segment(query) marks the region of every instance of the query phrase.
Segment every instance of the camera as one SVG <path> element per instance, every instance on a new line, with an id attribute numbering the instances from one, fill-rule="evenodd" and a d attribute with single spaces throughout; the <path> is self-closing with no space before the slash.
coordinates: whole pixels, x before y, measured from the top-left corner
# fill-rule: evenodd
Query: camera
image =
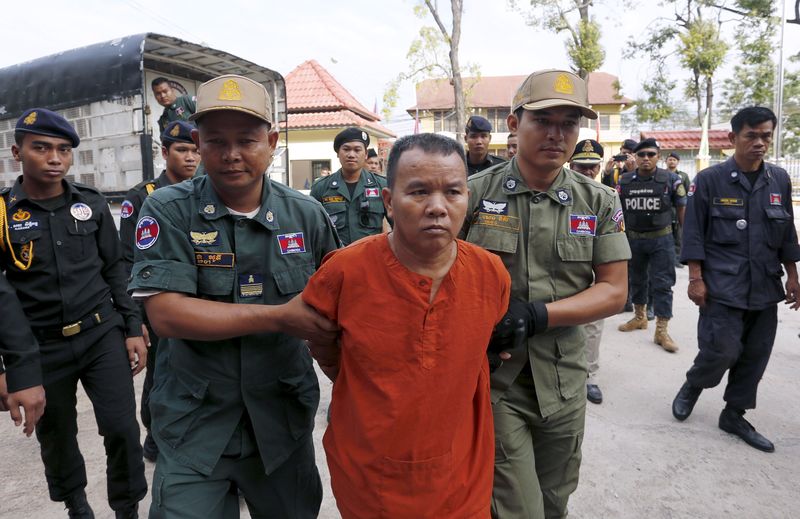
<path id="1" fill-rule="evenodd" d="M 613 161 L 618 162 L 624 162 L 628 160 L 628 155 L 626 154 L 619 154 L 613 156 Z"/>

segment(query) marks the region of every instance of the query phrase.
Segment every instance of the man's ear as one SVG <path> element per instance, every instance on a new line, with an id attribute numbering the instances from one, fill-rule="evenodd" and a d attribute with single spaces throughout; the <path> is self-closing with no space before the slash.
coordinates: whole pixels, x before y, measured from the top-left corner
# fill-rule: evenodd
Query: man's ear
<path id="1" fill-rule="evenodd" d="M 381 194 L 388 218 L 393 218 L 392 197 L 392 193 L 390 187 L 383 187 Z"/>

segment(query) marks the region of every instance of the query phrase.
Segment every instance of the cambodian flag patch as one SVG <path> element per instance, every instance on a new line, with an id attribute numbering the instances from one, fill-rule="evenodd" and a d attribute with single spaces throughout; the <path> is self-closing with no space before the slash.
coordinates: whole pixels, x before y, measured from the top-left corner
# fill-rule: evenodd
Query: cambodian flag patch
<path id="1" fill-rule="evenodd" d="M 307 252 L 304 243 L 304 235 L 301 231 L 297 233 L 282 234 L 277 236 L 281 252 L 282 255 Z"/>
<path id="2" fill-rule="evenodd" d="M 121 205 L 120 214 L 120 218 L 125 219 L 129 218 L 133 215 L 134 208 L 133 204 L 128 200 L 124 200 Z"/>
<path id="3" fill-rule="evenodd" d="M 770 204 L 773 205 L 782 205 L 781 199 L 781 195 L 778 193 L 771 193 L 770 196 Z"/>
<path id="4" fill-rule="evenodd" d="M 160 230 L 158 222 L 152 217 L 148 216 L 144 216 L 137 222 L 136 231 L 136 245 L 138 249 L 143 250 L 147 249 L 154 245 L 158 238 Z"/>
<path id="5" fill-rule="evenodd" d="M 578 215 L 570 214 L 570 234 L 577 235 L 592 236 L 596 236 L 596 231 L 597 217 L 594 215 Z"/>
<path id="6" fill-rule="evenodd" d="M 380 197 L 380 193 L 378 188 L 371 188 L 367 187 L 369 188 L 365 188 L 365 196 L 369 198 L 376 198 Z"/>

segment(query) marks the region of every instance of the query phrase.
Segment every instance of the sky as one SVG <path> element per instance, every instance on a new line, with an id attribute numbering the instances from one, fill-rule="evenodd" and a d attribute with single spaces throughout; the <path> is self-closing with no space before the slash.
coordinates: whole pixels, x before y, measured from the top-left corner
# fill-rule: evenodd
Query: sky
<path id="1" fill-rule="evenodd" d="M 3 2 L 4 27 L 0 34 L 0 68 L 66 50 L 141 32 L 155 32 L 210 46 L 286 74 L 306 60 L 315 59 L 324 67 L 367 108 L 372 109 L 377 101 L 380 111 L 387 83 L 407 68 L 406 54 L 409 46 L 423 24 L 433 25 L 432 18 L 420 19 L 413 14 L 414 0 L 350 0 L 344 3 L 325 0 L 195 0 L 186 3 L 150 0 L 74 0 L 70 2 L 41 0 L 32 8 L 25 2 Z M 506 0 L 464 0 L 460 62 L 478 64 L 482 75 L 523 75 L 544 68 L 568 68 L 563 36 L 528 27 L 523 16 L 509 8 Z M 634 9 L 625 9 L 614 0 L 592 10 L 603 28 L 602 44 L 606 51 L 606 61 L 600 70 L 619 76 L 624 95 L 635 99 L 641 92 L 641 84 L 649 79 L 645 60 L 623 60 L 621 56 L 629 35 L 640 33 L 652 17 L 670 15 L 670 11 L 658 2 L 633 0 Z M 412 123 L 403 110 L 415 104 L 413 84 L 407 82 L 401 86 L 399 103 L 388 125 L 398 133 L 405 133 Z M 787 25 L 786 40 L 788 55 L 800 53 L 800 25 Z M 438 0 L 441 9 L 449 13 L 449 1 Z M 726 65 L 729 69 L 737 57 L 730 53 Z"/>

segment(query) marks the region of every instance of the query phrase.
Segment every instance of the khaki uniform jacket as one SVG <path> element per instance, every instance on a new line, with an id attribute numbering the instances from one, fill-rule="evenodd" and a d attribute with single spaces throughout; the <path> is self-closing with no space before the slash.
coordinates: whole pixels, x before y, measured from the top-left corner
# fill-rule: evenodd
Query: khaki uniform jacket
<path id="1" fill-rule="evenodd" d="M 150 290 L 178 292 L 209 300 L 241 304 L 283 304 L 301 292 L 325 255 L 341 245 L 321 205 L 312 199 L 265 177 L 260 210 L 253 218 L 231 215 L 217 196 L 207 175 L 154 191 L 144 202 L 137 225 L 135 260 L 129 290 Z M 311 436 L 320 393 L 310 355 L 302 340 L 280 333 L 269 333 L 216 341 L 198 341 L 169 338 L 167 348 L 160 347 L 155 385 L 151 394 L 152 431 L 161 451 L 171 459 L 206 475 L 210 474 L 247 412 L 255 438 L 267 475 L 272 472 Z"/>
<path id="2" fill-rule="evenodd" d="M 484 171 L 470 178 L 468 182 L 470 193 L 468 211 L 461 237 L 499 255 L 510 273 L 512 284 L 511 296 L 527 301 L 551 302 L 572 296 L 590 287 L 594 280 L 593 266 L 605 263 L 628 260 L 631 256 L 626 236 L 619 199 L 614 190 L 563 167 L 547 193 L 537 193 L 530 190 L 522 179 L 516 159 Z M 586 367 L 582 326 L 553 328 L 529 338 L 527 355 L 514 355 L 492 374 L 492 403 L 497 402 L 529 361 L 532 369 L 541 416 L 545 417 L 558 411 L 574 398 L 585 398 Z"/>

